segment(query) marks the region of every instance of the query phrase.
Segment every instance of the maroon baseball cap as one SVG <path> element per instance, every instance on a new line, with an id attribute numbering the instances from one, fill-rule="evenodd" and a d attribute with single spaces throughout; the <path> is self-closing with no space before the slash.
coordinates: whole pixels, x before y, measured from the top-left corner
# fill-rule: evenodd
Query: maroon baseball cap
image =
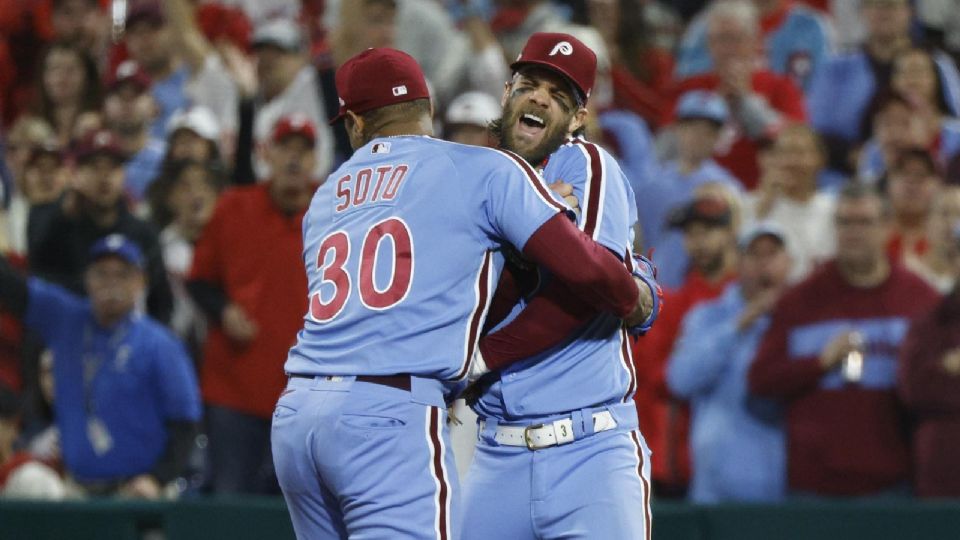
<path id="1" fill-rule="evenodd" d="M 509 65 L 515 72 L 524 67 L 533 65 L 545 67 L 558 72 L 569 80 L 580 93 L 584 102 L 588 99 L 595 81 L 597 61 L 596 54 L 588 47 L 574 36 L 563 33 L 552 33 L 540 32 L 532 35 L 529 39 L 515 62 Z"/>
<path id="2" fill-rule="evenodd" d="M 357 113 L 363 113 L 374 109 L 407 101 L 429 98 L 429 90 L 421 68 L 414 58 L 403 52 L 388 48 L 370 48 L 351 58 L 338 69 L 335 76 L 335 82 L 340 101 L 340 109 L 338 115 L 329 121 L 332 124 L 343 118 L 348 110 Z"/>
<path id="3" fill-rule="evenodd" d="M 299 136 L 308 140 L 311 146 L 315 144 L 316 140 L 316 129 L 312 121 L 305 115 L 300 113 L 281 117 L 274 126 L 271 138 L 273 142 L 277 142 L 289 136 Z"/>
<path id="4" fill-rule="evenodd" d="M 122 149 L 116 136 L 109 130 L 102 129 L 90 132 L 84 137 L 80 141 L 75 148 L 73 153 L 75 161 L 80 164 L 84 163 L 95 157 L 102 155 L 112 158 L 116 163 L 121 164 L 125 161 L 126 157 Z"/>
<path id="5" fill-rule="evenodd" d="M 151 82 L 150 78 L 137 62 L 130 60 L 126 60 L 117 66 L 108 85 L 108 91 L 112 92 L 127 84 L 132 85 L 139 94 L 150 88 Z"/>

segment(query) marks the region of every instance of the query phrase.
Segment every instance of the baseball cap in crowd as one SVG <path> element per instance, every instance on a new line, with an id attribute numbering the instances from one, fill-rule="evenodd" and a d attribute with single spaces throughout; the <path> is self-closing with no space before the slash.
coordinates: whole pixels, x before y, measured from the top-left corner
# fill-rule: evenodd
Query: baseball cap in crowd
<path id="1" fill-rule="evenodd" d="M 299 136 L 305 138 L 312 147 L 316 142 L 316 128 L 313 123 L 306 115 L 300 113 L 281 117 L 274 125 L 271 139 L 274 143 L 291 136 Z"/>
<path id="2" fill-rule="evenodd" d="M 150 88 L 151 80 L 144 70 L 142 70 L 138 63 L 132 60 L 126 60 L 117 66 L 108 84 L 107 88 L 109 92 L 114 92 L 122 86 L 129 84 L 133 86 L 139 94 Z"/>
<path id="3" fill-rule="evenodd" d="M 63 148 L 54 140 L 48 140 L 31 147 L 30 154 L 27 163 L 32 164 L 38 159 L 43 156 L 52 156 L 62 161 L 65 158 Z"/>
<path id="4" fill-rule="evenodd" d="M 747 228 L 740 236 L 738 240 L 738 245 L 741 251 L 746 251 L 756 240 L 766 237 L 776 240 L 781 246 L 786 247 L 787 243 L 787 235 L 784 229 L 775 223 L 767 221 L 763 221 L 755 224 Z"/>
<path id="5" fill-rule="evenodd" d="M 676 115 L 677 119 L 684 120 L 705 119 L 721 125 L 725 124 L 729 117 L 729 110 L 726 101 L 719 95 L 711 91 L 699 90 L 695 90 L 684 93 L 677 104 Z"/>
<path id="6" fill-rule="evenodd" d="M 81 164 L 97 156 L 105 156 L 113 158 L 116 163 L 121 164 L 126 160 L 126 156 L 121 147 L 117 138 L 110 130 L 100 129 L 91 132 L 84 136 L 74 149 L 73 156 L 77 163 Z"/>
<path id="7" fill-rule="evenodd" d="M 476 91 L 470 91 L 457 96 L 448 107 L 445 118 L 447 124 L 465 124 L 485 127 L 492 121 L 500 117 L 501 113 L 500 102 L 488 94 Z"/>
<path id="8" fill-rule="evenodd" d="M 709 226 L 728 226 L 732 224 L 732 211 L 728 203 L 721 198 L 710 196 L 698 197 L 686 204 L 673 209 L 668 216 L 668 225 L 673 228 L 684 228 L 693 223 L 702 223 Z"/>
<path id="9" fill-rule="evenodd" d="M 166 130 L 168 137 L 180 130 L 188 130 L 209 141 L 217 142 L 220 135 L 220 127 L 214 115 L 207 107 L 201 106 L 193 106 L 188 109 L 175 113 L 168 123 Z"/>
<path id="10" fill-rule="evenodd" d="M 301 50 L 304 44 L 301 32 L 296 23 L 290 19 L 281 17 L 282 18 L 275 18 L 261 24 L 255 29 L 252 42 L 252 46 L 255 48 L 263 46 L 273 46 L 288 52 L 295 52 Z"/>
<path id="11" fill-rule="evenodd" d="M 330 122 L 332 124 L 343 118 L 348 110 L 358 114 L 378 108 L 403 102 L 429 98 L 430 94 L 423 72 L 414 58 L 403 52 L 386 47 L 368 49 L 351 58 L 338 69 L 335 76 L 335 82 L 340 101 L 340 111 Z"/>
<path id="12" fill-rule="evenodd" d="M 128 28 L 140 22 L 145 22 L 153 26 L 160 26 L 166 23 L 166 18 L 163 10 L 159 2 L 152 0 L 135 2 L 128 12 L 125 22 L 125 27 Z"/>
<path id="13" fill-rule="evenodd" d="M 96 261 L 106 257 L 116 257 L 121 259 L 135 267 L 142 270 L 144 266 L 144 258 L 141 250 L 137 244 L 122 234 L 111 234 L 102 238 L 93 244 L 89 252 L 89 261 L 91 264 Z"/>
<path id="14" fill-rule="evenodd" d="M 530 37 L 516 61 L 510 65 L 511 69 L 516 71 L 526 66 L 541 66 L 558 72 L 570 81 L 579 93 L 578 97 L 584 104 L 589 97 L 595 82 L 597 63 L 596 54 L 582 42 L 573 36 L 565 33 L 555 33 L 537 32 Z"/>

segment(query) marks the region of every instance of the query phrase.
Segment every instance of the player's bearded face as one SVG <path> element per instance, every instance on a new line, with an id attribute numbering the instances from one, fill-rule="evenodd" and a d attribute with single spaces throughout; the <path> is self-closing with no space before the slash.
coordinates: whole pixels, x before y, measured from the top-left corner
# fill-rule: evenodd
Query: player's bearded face
<path id="1" fill-rule="evenodd" d="M 501 121 L 501 142 L 502 146 L 519 154 L 532 164 L 538 164 L 558 148 L 569 134 L 571 123 L 577 111 L 577 106 L 568 89 L 570 85 L 562 77 L 545 70 L 533 69 L 516 75 L 508 88 Z"/>

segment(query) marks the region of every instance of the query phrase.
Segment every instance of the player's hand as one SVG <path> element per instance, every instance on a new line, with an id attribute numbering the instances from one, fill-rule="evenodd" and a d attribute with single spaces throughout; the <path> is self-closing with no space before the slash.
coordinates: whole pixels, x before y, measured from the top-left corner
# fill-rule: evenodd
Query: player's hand
<path id="1" fill-rule="evenodd" d="M 633 312 L 624 319 L 624 323 L 628 327 L 640 326 L 649 318 L 653 311 L 654 305 L 653 295 L 654 293 L 647 284 L 637 277 L 633 277 L 639 291 L 639 295 L 637 303 Z"/>
<path id="2" fill-rule="evenodd" d="M 781 288 L 768 288 L 759 292 L 756 296 L 745 308 L 737 322 L 737 330 L 742 331 L 749 327 L 758 318 L 770 312 L 780 295 Z"/>
<path id="3" fill-rule="evenodd" d="M 560 180 L 549 184 L 550 189 L 558 196 L 562 198 L 571 209 L 579 215 L 580 213 L 579 199 L 574 194 L 574 190 L 573 185 Z"/>
<path id="4" fill-rule="evenodd" d="M 257 76 L 256 60 L 249 57 L 238 47 L 228 42 L 219 43 L 217 47 L 230 75 L 234 81 L 242 97 L 251 98 L 256 95 L 259 89 L 259 82 Z"/>
<path id="5" fill-rule="evenodd" d="M 822 351 L 819 360 L 821 365 L 824 370 L 829 370 L 837 366 L 849 353 L 857 348 L 857 343 L 860 339 L 857 332 L 852 330 L 847 330 L 835 336 Z"/>
<path id="6" fill-rule="evenodd" d="M 159 482 L 151 475 L 144 474 L 135 477 L 130 480 L 120 488 L 119 495 L 124 497 L 153 500 L 159 499 L 161 495 L 161 488 Z"/>
<path id="7" fill-rule="evenodd" d="M 240 306 L 234 303 L 230 303 L 225 307 L 221 316 L 222 327 L 227 336 L 235 341 L 242 343 L 247 343 L 256 337 L 258 330 L 257 325 L 251 320 Z"/>

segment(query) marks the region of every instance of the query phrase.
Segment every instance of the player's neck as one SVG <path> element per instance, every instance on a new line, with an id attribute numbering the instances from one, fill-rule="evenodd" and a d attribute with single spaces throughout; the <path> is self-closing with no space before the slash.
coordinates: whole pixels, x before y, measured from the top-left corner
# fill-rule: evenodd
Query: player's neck
<path id="1" fill-rule="evenodd" d="M 396 121 L 390 122 L 379 127 L 370 137 L 371 140 L 380 137 L 402 136 L 406 135 L 419 136 L 434 136 L 432 120 L 429 116 L 424 115 L 418 120 Z"/>

